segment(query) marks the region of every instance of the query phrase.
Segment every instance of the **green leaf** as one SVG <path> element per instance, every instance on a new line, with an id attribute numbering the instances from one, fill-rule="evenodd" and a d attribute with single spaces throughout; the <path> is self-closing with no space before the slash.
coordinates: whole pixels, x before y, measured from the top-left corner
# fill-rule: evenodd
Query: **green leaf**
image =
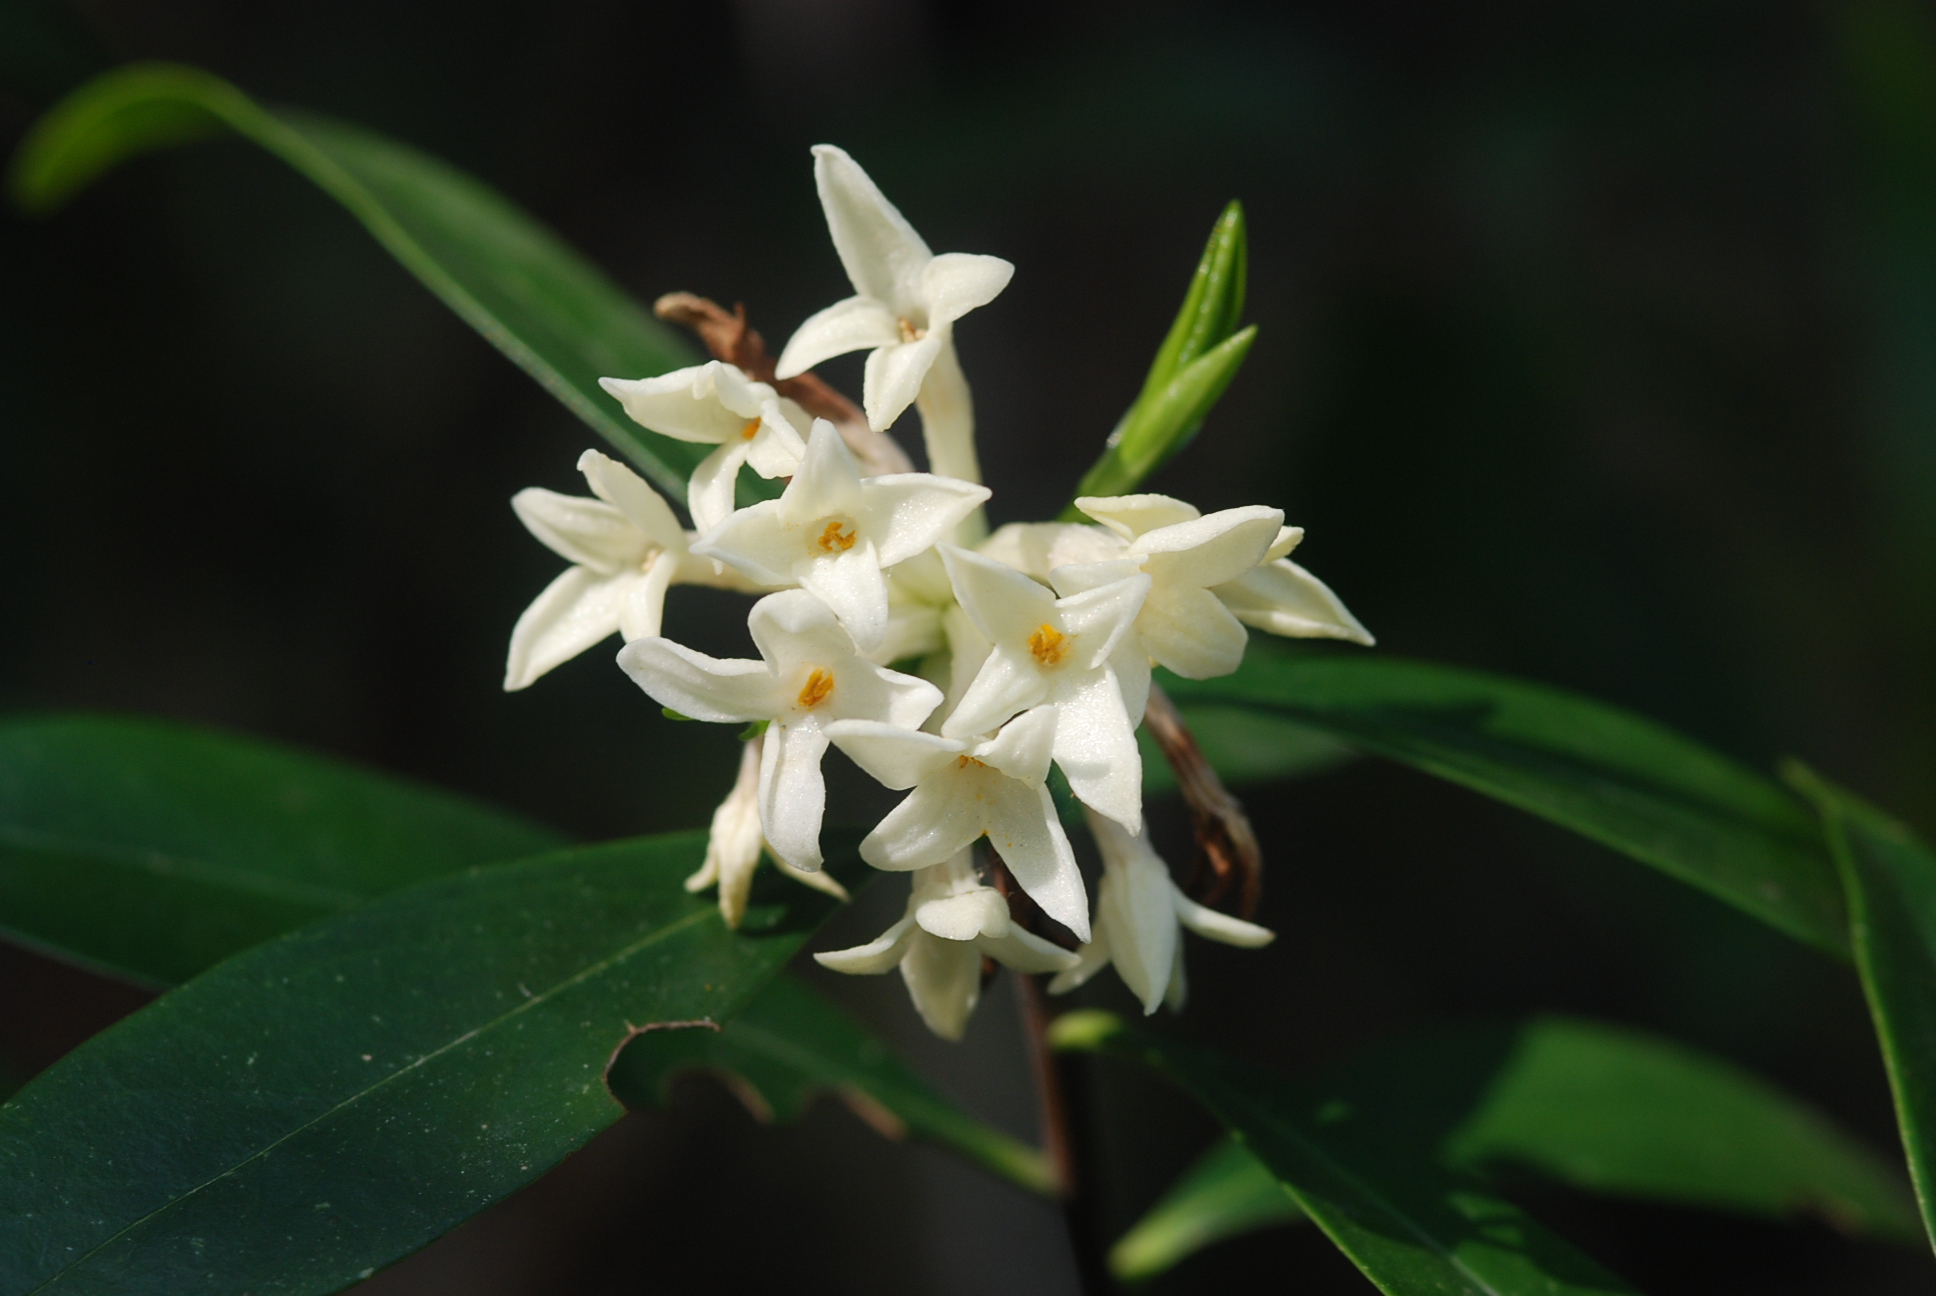
<path id="1" fill-rule="evenodd" d="M 1556 1016 L 1516 1026 L 1441 1030 L 1404 1040 L 1327 1074 L 1315 1087 L 1385 1127 L 1404 1130 L 1422 1147 L 1435 1148 L 1445 1162 L 1481 1171 L 1511 1167 L 1586 1191 L 1778 1219 L 1816 1213 L 1846 1232 L 1903 1240 L 1922 1236 L 1914 1205 L 1899 1174 L 1880 1157 L 1794 1097 L 1721 1059 L 1643 1033 Z M 1273 1178 L 1243 1151 L 1219 1147 L 1186 1176 L 1117 1244 L 1123 1278 L 1150 1276 L 1212 1240 L 1298 1218 Z"/>
<path id="2" fill-rule="evenodd" d="M 1057 1019 L 1050 1040 L 1059 1048 L 1104 1052 L 1153 1067 L 1189 1091 L 1248 1146 L 1305 1214 L 1388 1296 L 1439 1296 L 1443 1293 L 1485 1293 L 1492 1296 L 1577 1296 L 1633 1290 L 1468 1174 L 1442 1166 L 1365 1115 L 1309 1086 L 1299 1086 L 1209 1050 L 1133 1030 L 1108 1013 L 1078 1012 Z"/>
<path id="3" fill-rule="evenodd" d="M 1116 1277 L 1128 1283 L 1146 1280 L 1164 1272 L 1192 1254 L 1216 1242 L 1253 1231 L 1302 1221 L 1308 1218 L 1272 1172 L 1234 1136 L 1228 1134 L 1193 1164 L 1110 1250 L 1107 1263 Z"/>
<path id="4" fill-rule="evenodd" d="M 1820 814 L 1847 893 L 1855 960 L 1883 1055 L 1909 1170 L 1928 1235 L 1936 1240 L 1936 856 L 1905 825 L 1792 761 L 1785 771 L 1793 784 L 1812 800 Z"/>
<path id="5" fill-rule="evenodd" d="M 795 1120 L 818 1093 L 833 1093 L 882 1134 L 898 1139 L 910 1132 L 950 1148 L 1034 1193 L 1053 1194 L 1055 1179 L 1044 1153 L 968 1116 L 942 1098 L 853 1019 L 799 979 L 784 974 L 767 986 L 723 1031 L 650 1032 L 637 1037 L 617 1055 L 607 1079 L 613 1093 L 632 1110 L 666 1105 L 673 1076 L 694 1070 L 718 1074 L 761 1120 Z"/>
<path id="6" fill-rule="evenodd" d="M 0 723 L 0 930 L 72 959 L 155 983 L 178 983 L 229 955 L 326 914 L 464 867 L 526 856 L 564 844 L 555 832 L 467 799 L 268 743 L 147 719 L 68 715 Z"/>
<path id="7" fill-rule="evenodd" d="M 708 448 L 666 438 L 639 428 L 597 384 L 599 376 L 644 377 L 698 362 L 693 350 L 545 226 L 474 177 L 424 153 L 367 131 L 312 114 L 262 107 L 228 82 L 195 68 L 141 63 L 106 73 L 75 90 L 34 124 L 15 156 L 10 183 L 17 202 L 29 212 L 50 213 L 119 162 L 149 151 L 231 129 L 295 168 L 349 210 L 391 254 L 478 331 L 676 499 L 683 499 L 686 478 Z M 776 494 L 774 483 L 759 482 L 758 490 Z"/>
<path id="8" fill-rule="evenodd" d="M 1163 674 L 1162 685 L 1178 703 L 1242 705 L 1304 724 L 1365 751 L 1407 763 L 1574 830 L 1697 887 L 1820 949 L 1846 957 L 1848 940 L 1841 890 L 1823 844 L 1803 807 L 1778 784 L 1667 728 L 1611 706 L 1549 687 L 1481 673 L 1382 657 L 1292 656 L 1253 648 L 1237 673 L 1220 679 L 1194 682 Z"/>
<path id="9" fill-rule="evenodd" d="M 332 1293 L 422 1245 L 538 1175 L 624 1112 L 602 1079 L 613 1052 L 640 1028 L 726 1022 L 778 970 L 834 905 L 826 896 L 768 876 L 738 933 L 725 929 L 712 898 L 689 895 L 680 884 L 703 856 L 703 832 L 594 846 L 437 880 L 310 926 L 229 960 L 87 1042 L 0 1107 L 0 1293 Z"/>
<path id="10" fill-rule="evenodd" d="M 1245 299 L 1247 272 L 1247 238 L 1242 206 L 1233 200 L 1217 220 L 1173 325 L 1157 352 L 1139 396 L 1114 430 L 1101 457 L 1084 477 L 1075 495 L 1118 495 L 1132 490 L 1151 472 L 1188 443 L 1236 373 L 1254 338 L 1255 328 L 1236 333 Z M 1064 521 L 1085 520 L 1071 505 L 1063 514 Z"/>
<path id="11" fill-rule="evenodd" d="M 1326 734 L 1293 721 L 1241 707 L 1196 706 L 1179 709 L 1208 762 L 1228 786 L 1239 787 L 1313 775 L 1355 760 L 1358 753 Z M 1142 754 L 1145 795 L 1164 795 L 1176 790 L 1176 780 L 1168 762 L 1145 728 L 1138 728 L 1137 735 Z"/>

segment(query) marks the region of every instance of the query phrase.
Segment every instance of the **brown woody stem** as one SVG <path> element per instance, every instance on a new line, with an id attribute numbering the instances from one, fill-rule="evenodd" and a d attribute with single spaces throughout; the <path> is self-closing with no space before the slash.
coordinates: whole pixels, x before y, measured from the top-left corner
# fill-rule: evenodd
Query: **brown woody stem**
<path id="1" fill-rule="evenodd" d="M 1241 802 L 1227 789 L 1205 758 L 1174 704 L 1158 685 L 1151 685 L 1144 725 L 1173 769 L 1193 821 L 1199 853 L 1184 887 L 1202 903 L 1215 905 L 1236 885 L 1238 890 L 1240 915 L 1248 919 L 1255 914 L 1262 897 L 1262 853 Z"/>

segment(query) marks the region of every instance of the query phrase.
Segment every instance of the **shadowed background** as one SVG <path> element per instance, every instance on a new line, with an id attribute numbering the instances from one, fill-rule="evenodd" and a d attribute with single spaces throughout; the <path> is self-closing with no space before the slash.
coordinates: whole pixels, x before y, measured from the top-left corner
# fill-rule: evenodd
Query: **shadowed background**
<path id="1" fill-rule="evenodd" d="M 1208 509 L 1262 501 L 1308 529 L 1299 558 L 1337 588 L 1388 651 L 1515 673 L 1597 694 L 1671 723 L 1762 768 L 1795 752 L 1931 832 L 1936 813 L 1936 17 L 1908 1 L 1470 6 L 809 0 L 507 6 L 0 0 L 0 118 L 10 143 L 57 94 L 98 68 L 145 57 L 205 65 L 263 99 L 335 113 L 448 157 L 532 209 L 644 299 L 679 288 L 745 304 L 776 348 L 803 317 L 849 292 L 818 215 L 807 147 L 825 139 L 849 148 L 937 249 L 1000 254 L 1019 266 L 1011 289 L 959 328 L 998 522 L 1052 516 L 1133 394 L 1222 202 L 1247 204 L 1256 349 L 1199 440 L 1151 484 Z M 703 824 L 732 777 L 732 731 L 669 723 L 595 650 L 518 695 L 499 691 L 508 628 L 560 564 L 517 525 L 506 502 L 523 485 L 582 491 L 571 464 L 593 436 L 398 269 L 343 212 L 275 161 L 232 139 L 140 160 L 45 223 L 0 216 L 0 707 L 154 712 L 297 742 L 498 800 L 590 839 Z M 1625 860 L 1417 774 L 1364 764 L 1249 796 L 1272 867 L 1263 918 L 1282 938 L 1261 955 L 1191 944 L 1194 1005 L 1172 1028 L 1292 1072 L 1427 1022 L 1549 1009 L 1599 1015 L 1710 1047 L 1783 1081 L 1890 1148 L 1888 1100 L 1853 974 Z M 386 1293 L 615 1293 L 713 1290 L 1067 1292 L 1074 1286 L 1058 1213 L 935 1153 L 889 1145 L 830 1103 L 797 1128 L 761 1130 L 717 1087 L 688 1081 L 671 1115 L 631 1118 L 541 1183 L 371 1284 Z M 1928 1256 L 1837 1236 L 1529 1189 L 1535 1212 L 1649 1293 L 1924 1291 Z M 821 979 L 948 1091 L 1021 1133 L 1033 1126 L 1009 996 L 998 987 L 960 1047 L 923 1035 L 896 980 Z M 1113 1235 L 1210 1139 L 1211 1124 L 1165 1088 L 1099 1063 L 1094 1094 Z M 30 1075 L 142 997 L 22 952 L 0 949 L 0 1068 Z M 1277 1280 L 1309 1292 L 1369 1290 L 1310 1228 L 1229 1243 L 1178 1268 L 1163 1292 Z M 710 591 L 675 591 L 669 631 L 711 651 L 734 651 L 743 604 Z M 890 880 L 835 922 L 826 946 L 871 937 L 901 904 Z M 1175 812 L 1157 815 L 1158 840 L 1184 850 Z M 857 393 L 857 356 L 822 372 Z M 1086 1001 L 1125 1007 L 1113 980 Z"/>

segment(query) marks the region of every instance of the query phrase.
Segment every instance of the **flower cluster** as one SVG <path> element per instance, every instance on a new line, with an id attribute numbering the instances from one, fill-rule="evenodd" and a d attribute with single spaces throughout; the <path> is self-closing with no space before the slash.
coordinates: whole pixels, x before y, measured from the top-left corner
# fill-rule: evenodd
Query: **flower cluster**
<path id="1" fill-rule="evenodd" d="M 1303 532 L 1263 505 L 1209 513 L 1154 493 L 1076 500 L 1088 523 L 1009 524 L 987 535 L 969 392 L 954 349 L 954 324 L 1004 289 L 1014 267 L 996 257 L 933 252 L 844 151 L 815 148 L 818 193 L 855 295 L 807 319 L 784 348 L 769 384 L 722 360 L 650 378 L 602 380 L 635 422 L 669 437 L 716 446 L 689 479 L 687 532 L 664 499 L 628 468 L 592 450 L 579 460 L 594 499 L 527 489 L 512 504 L 534 536 L 572 563 L 522 615 L 512 635 L 505 688 L 518 689 L 617 630 L 626 640 L 618 665 L 659 704 L 694 720 L 754 725 L 734 788 L 714 816 L 706 862 L 687 887 L 717 886 L 726 922 L 737 925 L 763 851 L 792 878 L 841 894 L 822 870 L 823 758 L 830 744 L 904 799 L 862 841 L 859 853 L 874 868 L 912 874 L 905 916 L 872 944 L 816 957 L 833 970 L 877 974 L 898 966 L 925 1022 L 940 1035 L 958 1039 L 979 994 L 983 957 L 1025 972 L 1058 972 L 1052 990 L 1073 988 L 1110 963 L 1149 1011 L 1183 993 L 1180 926 L 1237 946 L 1266 944 L 1270 931 L 1197 905 L 1179 890 L 1145 834 L 1138 741 L 1155 663 L 1189 679 L 1228 674 L 1241 663 L 1249 628 L 1370 643 L 1370 637 L 1325 585 L 1288 559 Z M 660 634 L 665 592 L 677 582 L 759 594 L 747 621 L 759 659 L 714 659 Z M 865 349 L 864 426 L 835 427 L 776 389 L 832 356 Z M 887 431 L 911 405 L 920 414 L 930 471 L 870 473 L 848 440 Z M 1084 808 L 1105 865 L 1093 926 L 1083 877 L 1049 790 L 1052 765 Z M 977 868 L 972 848 L 985 836 L 1012 882 L 1078 943 L 1073 951 L 1023 927 Z M 786 484 L 776 499 L 734 507 L 741 467 Z"/>

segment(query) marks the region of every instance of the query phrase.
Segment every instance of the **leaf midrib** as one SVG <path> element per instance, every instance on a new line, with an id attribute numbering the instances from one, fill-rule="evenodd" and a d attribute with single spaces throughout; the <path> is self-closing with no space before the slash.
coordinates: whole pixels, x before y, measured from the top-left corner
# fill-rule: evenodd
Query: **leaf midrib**
<path id="1" fill-rule="evenodd" d="M 127 1235 L 271 1153 L 282 1144 L 327 1120 L 452 1050 L 482 1036 L 604 970 L 630 958 L 655 943 L 679 933 L 714 916 L 714 910 L 706 907 L 661 928 L 519 1003 L 509 1011 L 454 1038 L 329 1107 L 230 1166 L 129 1223 L 53 1273 L 24 1295 L 36 1296 Z"/>

